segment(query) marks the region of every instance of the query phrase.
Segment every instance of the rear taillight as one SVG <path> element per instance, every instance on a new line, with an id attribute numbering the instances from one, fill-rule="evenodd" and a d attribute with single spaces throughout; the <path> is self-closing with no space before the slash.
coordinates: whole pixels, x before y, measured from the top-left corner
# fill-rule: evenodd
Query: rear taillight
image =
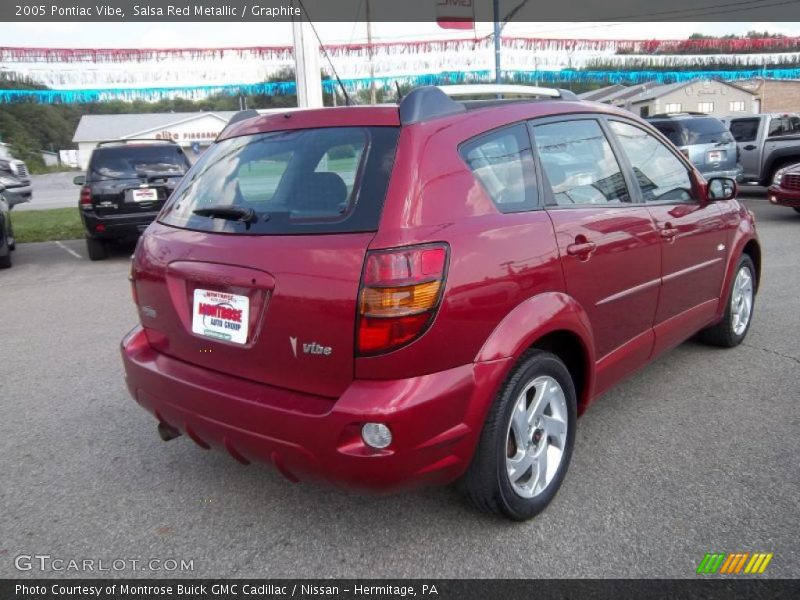
<path id="1" fill-rule="evenodd" d="M 442 296 L 447 268 L 448 248 L 445 244 L 429 244 L 420 246 L 370 252 L 367 256 L 359 294 L 358 353 L 362 355 L 371 355 L 393 350 L 414 340 L 424 332 L 434 317 Z"/>
<path id="2" fill-rule="evenodd" d="M 92 207 L 92 201 L 91 188 L 88 186 L 82 186 L 80 194 L 80 199 L 79 204 L 81 208 L 87 209 Z"/>

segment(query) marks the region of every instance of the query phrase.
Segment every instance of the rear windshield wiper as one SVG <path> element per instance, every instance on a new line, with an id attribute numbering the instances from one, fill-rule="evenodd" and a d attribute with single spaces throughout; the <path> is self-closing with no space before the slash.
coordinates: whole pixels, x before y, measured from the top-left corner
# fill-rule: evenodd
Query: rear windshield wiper
<path id="1" fill-rule="evenodd" d="M 255 211 L 249 207 L 242 207 L 222 205 L 199 208 L 192 212 L 196 215 L 230 220 L 242 222 L 247 224 L 257 222 L 257 217 Z"/>

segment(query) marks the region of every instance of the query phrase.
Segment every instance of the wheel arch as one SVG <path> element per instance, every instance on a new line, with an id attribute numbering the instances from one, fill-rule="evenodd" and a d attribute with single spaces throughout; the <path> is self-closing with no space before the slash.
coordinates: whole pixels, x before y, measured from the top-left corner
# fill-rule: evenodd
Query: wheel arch
<path id="1" fill-rule="evenodd" d="M 742 253 L 750 257 L 754 264 L 756 271 L 755 275 L 756 277 L 756 291 L 759 287 L 761 278 L 761 250 L 760 245 L 756 239 L 752 238 L 743 245 Z"/>
<path id="2" fill-rule="evenodd" d="M 564 362 L 573 378 L 580 414 L 590 402 L 594 381 L 594 341 L 588 317 L 578 302 L 569 295 L 559 292 L 548 292 L 533 297 L 523 302 L 510 312 L 491 334 L 477 355 L 476 362 L 504 359 L 511 357 L 506 371 L 502 377 L 503 381 L 528 349 L 536 348 L 552 352 Z"/>

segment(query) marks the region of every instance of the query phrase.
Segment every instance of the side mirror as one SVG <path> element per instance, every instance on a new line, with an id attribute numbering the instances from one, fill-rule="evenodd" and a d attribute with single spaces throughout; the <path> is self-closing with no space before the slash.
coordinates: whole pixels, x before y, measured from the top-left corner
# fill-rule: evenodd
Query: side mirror
<path id="1" fill-rule="evenodd" d="M 76 185 L 81 186 L 85 184 L 86 179 L 85 175 L 78 175 L 73 178 L 73 183 Z"/>
<path id="2" fill-rule="evenodd" d="M 736 197 L 737 193 L 737 185 L 734 179 L 723 177 L 713 177 L 707 183 L 707 197 L 709 201 L 721 201 L 730 200 Z"/>

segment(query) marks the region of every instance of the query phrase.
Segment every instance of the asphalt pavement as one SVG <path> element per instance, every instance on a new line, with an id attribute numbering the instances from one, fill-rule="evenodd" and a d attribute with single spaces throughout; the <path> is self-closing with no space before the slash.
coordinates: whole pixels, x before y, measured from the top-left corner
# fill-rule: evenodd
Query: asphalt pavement
<path id="1" fill-rule="evenodd" d="M 243 467 L 222 451 L 203 451 L 185 437 L 164 444 L 156 434 L 155 421 L 127 396 L 117 344 L 136 320 L 127 280 L 130 248 L 120 248 L 108 262 L 89 263 L 82 241 L 18 245 L 13 268 L 0 274 L 0 577 L 83 576 L 92 572 L 17 570 L 14 559 L 21 555 L 44 555 L 63 560 L 130 560 L 192 561 L 193 570 L 177 573 L 129 567 L 93 575 L 228 577 L 691 577 L 706 552 L 773 552 L 765 577 L 800 577 L 800 342 L 800 214 L 768 204 L 762 194 L 744 199 L 757 215 L 763 246 L 763 279 L 749 336 L 742 346 L 727 351 L 688 341 L 600 398 L 579 421 L 575 452 L 568 476 L 553 504 L 535 520 L 518 525 L 477 513 L 451 488 L 431 489 L 389 497 L 362 496 L 307 484 L 291 484 L 267 466 Z"/>
<path id="2" fill-rule="evenodd" d="M 71 207 L 77 207 L 80 188 L 73 183 L 73 177 L 84 173 L 77 171 L 59 172 L 35 175 L 31 176 L 33 192 L 32 200 L 15 206 L 14 211 L 36 210 Z"/>

